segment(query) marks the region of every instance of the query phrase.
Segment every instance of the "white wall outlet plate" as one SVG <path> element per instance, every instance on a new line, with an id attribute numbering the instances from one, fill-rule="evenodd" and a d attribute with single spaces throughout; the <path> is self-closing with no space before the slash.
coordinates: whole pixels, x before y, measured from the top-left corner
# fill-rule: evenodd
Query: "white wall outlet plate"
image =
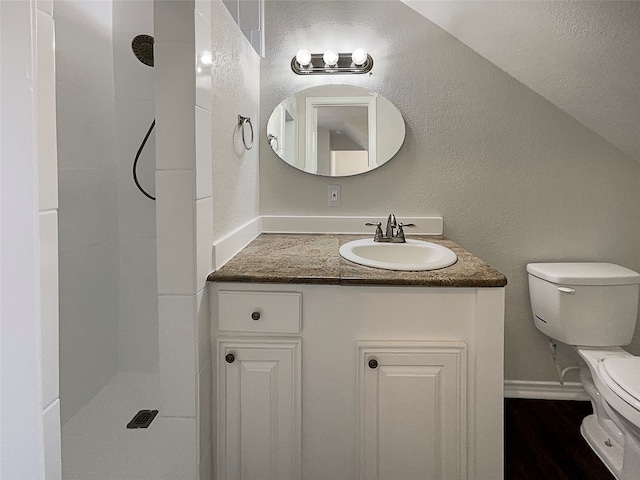
<path id="1" fill-rule="evenodd" d="M 328 185 L 328 207 L 339 207 L 341 204 L 341 185 Z"/>

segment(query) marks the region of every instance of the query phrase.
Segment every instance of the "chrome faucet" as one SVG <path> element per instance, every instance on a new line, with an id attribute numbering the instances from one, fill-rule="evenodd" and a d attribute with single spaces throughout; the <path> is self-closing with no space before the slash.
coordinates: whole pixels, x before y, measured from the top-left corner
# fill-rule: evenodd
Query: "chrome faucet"
<path id="1" fill-rule="evenodd" d="M 401 243 L 406 243 L 403 227 L 414 227 L 417 225 L 410 223 L 408 224 L 398 223 L 394 214 L 390 214 L 387 221 L 386 232 L 383 234 L 381 226 L 381 222 L 368 222 L 364 225 L 371 226 L 376 226 L 376 230 L 374 236 L 374 242 Z"/>
<path id="2" fill-rule="evenodd" d="M 386 237 L 389 238 L 393 238 L 394 236 L 394 229 L 396 229 L 398 225 L 396 219 L 395 215 L 392 212 L 388 217 L 388 219 L 386 229 Z"/>

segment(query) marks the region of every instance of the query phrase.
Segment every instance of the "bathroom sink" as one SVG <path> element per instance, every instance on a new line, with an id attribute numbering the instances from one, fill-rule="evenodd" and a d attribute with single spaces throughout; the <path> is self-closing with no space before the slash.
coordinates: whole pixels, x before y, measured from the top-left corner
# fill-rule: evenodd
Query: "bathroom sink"
<path id="1" fill-rule="evenodd" d="M 371 267 L 392 270 L 415 271 L 433 270 L 447 267 L 457 262 L 457 255 L 448 248 L 438 244 L 419 240 L 409 239 L 404 243 L 390 243 L 376 242 L 371 239 L 362 239 L 349 242 L 340 247 L 339 252 L 342 257 L 352 262 Z"/>

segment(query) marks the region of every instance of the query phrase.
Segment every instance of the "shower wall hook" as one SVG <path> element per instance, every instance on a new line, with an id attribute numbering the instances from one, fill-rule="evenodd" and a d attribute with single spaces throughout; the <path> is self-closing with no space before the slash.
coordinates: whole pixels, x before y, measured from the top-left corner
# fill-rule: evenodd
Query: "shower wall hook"
<path id="1" fill-rule="evenodd" d="M 254 137 L 254 130 L 251 121 L 250 117 L 245 117 L 241 115 L 238 115 L 238 125 L 241 131 L 242 135 L 242 139 L 245 149 L 249 150 L 253 147 Z M 247 144 L 245 133 L 245 126 L 247 123 L 250 127 L 251 137 L 249 144 Z"/>

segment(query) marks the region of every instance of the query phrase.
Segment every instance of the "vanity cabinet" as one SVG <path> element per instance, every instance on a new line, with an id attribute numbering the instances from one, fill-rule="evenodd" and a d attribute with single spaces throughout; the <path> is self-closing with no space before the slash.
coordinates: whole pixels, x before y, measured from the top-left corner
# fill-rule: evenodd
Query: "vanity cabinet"
<path id="1" fill-rule="evenodd" d="M 384 342 L 358 342 L 358 387 L 359 405 L 358 412 L 359 478 L 370 480 L 402 478 L 402 480 L 451 479 L 464 478 L 465 467 L 466 409 L 466 345 L 462 342 L 409 342 L 388 341 Z"/>
<path id="2" fill-rule="evenodd" d="M 216 479 L 285 480 L 409 480 L 413 479 L 498 480 L 503 477 L 503 352 L 504 288 L 481 288 L 318 285 L 226 282 L 210 282 L 213 345 L 216 351 L 214 414 L 217 444 L 214 448 Z M 235 355 L 231 364 L 226 360 L 229 353 Z M 260 319 L 251 319 L 257 310 Z"/>
<path id="3" fill-rule="evenodd" d="M 219 371 L 217 380 L 220 420 L 217 425 L 218 441 L 217 467 L 221 479 L 258 479 L 263 478 L 288 480 L 299 479 L 300 475 L 300 339 L 257 339 L 237 337 L 220 338 L 217 346 Z"/>
<path id="4" fill-rule="evenodd" d="M 216 351 L 218 370 L 216 379 L 218 408 L 216 469 L 218 479 L 263 479 L 296 480 L 301 478 L 301 407 L 301 339 L 298 335 L 301 327 L 301 293 L 295 292 L 221 290 L 217 292 L 215 319 L 217 324 Z"/>

